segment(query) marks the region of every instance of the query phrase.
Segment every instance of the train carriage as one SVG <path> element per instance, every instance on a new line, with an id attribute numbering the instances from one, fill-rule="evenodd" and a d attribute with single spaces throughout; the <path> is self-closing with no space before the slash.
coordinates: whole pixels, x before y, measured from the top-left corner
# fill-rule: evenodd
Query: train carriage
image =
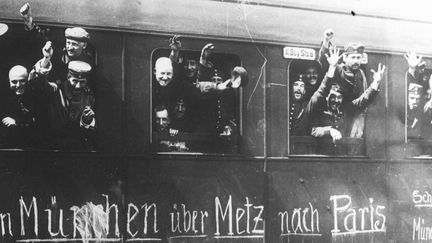
<path id="1" fill-rule="evenodd" d="M 412 15 L 407 13 L 424 11 L 414 3 L 368 3 L 377 9 L 351 0 L 343 4 L 268 0 L 262 1 L 172 0 L 164 2 L 154 1 L 64 1 L 29 1 L 36 22 L 43 28 L 49 28 L 53 42 L 59 46 L 63 44 L 65 27 L 81 26 L 91 34 L 90 43 L 95 49 L 97 68 L 96 96 L 97 147 L 94 151 L 4 148 L 0 151 L 1 185 L 5 196 L 0 200 L 1 242 L 59 242 L 63 241 L 118 242 L 415 242 L 431 240 L 430 199 L 430 140 L 426 132 L 417 137 L 409 134 L 409 84 L 406 77 L 408 65 L 404 56 L 408 50 L 416 50 L 426 63 L 426 74 L 432 64 L 430 47 L 432 20 L 426 14 Z M 234 103 L 239 136 L 225 149 L 220 141 L 208 140 L 205 133 L 184 133 L 180 139 L 188 146 L 187 150 L 161 150 L 155 145 L 160 137 L 155 128 L 154 79 L 156 59 L 170 54 L 169 39 L 174 35 L 181 35 L 182 57 L 199 59 L 202 47 L 209 43 L 214 43 L 213 60 L 220 64 L 219 72 L 227 80 L 233 67 L 242 65 L 248 72 L 249 84 L 237 90 Z M 317 64 L 323 31 L 330 27 L 335 31 L 334 44 L 341 48 L 350 42 L 362 42 L 366 47 L 362 68 L 370 85 L 373 78 L 370 69 L 376 70 L 380 62 L 387 67 L 378 95 L 367 111 L 364 135 L 360 138 L 344 138 L 336 144 L 330 140 L 318 140 L 310 136 L 294 136 L 290 130 L 292 87 L 296 75 Z M 7 72 L 13 65 L 20 64 L 30 67 L 40 56 L 43 43 L 30 39 L 19 14 L 23 1 L 4 0 L 0 4 L 0 22 L 7 24 L 8 30 L 0 39 L 2 88 L 7 89 Z M 191 102 L 206 105 L 205 99 Z M 168 134 L 163 140 L 174 141 Z"/>

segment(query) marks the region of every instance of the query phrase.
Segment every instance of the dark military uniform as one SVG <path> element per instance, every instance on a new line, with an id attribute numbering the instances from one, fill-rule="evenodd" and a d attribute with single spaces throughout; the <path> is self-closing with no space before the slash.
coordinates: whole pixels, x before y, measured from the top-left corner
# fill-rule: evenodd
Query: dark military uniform
<path id="1" fill-rule="evenodd" d="M 48 109 L 50 100 L 42 87 L 46 84 L 45 80 L 42 77 L 31 80 L 25 87 L 25 91 L 21 96 L 9 89 L 2 94 L 0 102 L 0 120 L 9 117 L 15 120 L 17 125 L 8 127 L 1 123 L 0 128 L 0 147 L 5 148 L 42 148 L 46 146 L 49 138 L 47 133 L 49 124 L 48 115 Z"/>
<path id="2" fill-rule="evenodd" d="M 359 68 L 358 70 L 354 71 L 352 70 L 344 64 L 338 64 L 334 73 L 334 77 L 330 78 L 330 82 L 335 83 L 339 85 L 342 91 L 343 99 L 343 103 L 346 104 L 356 99 L 365 92 L 368 86 L 367 80 L 363 70 Z M 358 112 L 354 110 L 347 110 L 345 115 L 346 119 L 345 123 L 347 128 L 351 130 L 349 134 L 349 137 L 361 138 L 363 135 L 364 126 L 365 122 L 365 112 Z M 325 54 L 329 55 L 329 49 L 322 45 L 319 53 L 319 60 L 324 70 L 328 70 L 329 65 L 326 58 L 325 59 Z M 349 53 L 363 53 L 364 49 L 364 46 L 360 45 L 351 44 L 346 47 L 345 51 Z"/>
<path id="3" fill-rule="evenodd" d="M 94 150 L 96 149 L 95 133 L 96 127 L 96 121 L 94 117 L 90 123 L 85 123 L 83 117 L 84 111 L 89 108 L 95 112 L 95 97 L 93 92 L 89 86 L 77 90 L 70 86 L 68 79 L 60 84 L 58 90 L 54 90 L 51 86 L 47 85 L 45 88 L 51 90 L 52 100 L 51 108 L 53 144 L 54 148 L 63 149 Z M 69 64 L 69 73 L 75 77 L 80 78 L 89 77 L 91 68 L 88 64 L 78 61 L 71 61 Z"/>
<path id="4" fill-rule="evenodd" d="M 290 132 L 290 136 L 308 136 L 310 135 L 309 128 L 309 113 L 310 113 L 307 109 L 308 101 L 300 101 L 298 102 L 292 102 L 290 109 L 289 124 Z"/>

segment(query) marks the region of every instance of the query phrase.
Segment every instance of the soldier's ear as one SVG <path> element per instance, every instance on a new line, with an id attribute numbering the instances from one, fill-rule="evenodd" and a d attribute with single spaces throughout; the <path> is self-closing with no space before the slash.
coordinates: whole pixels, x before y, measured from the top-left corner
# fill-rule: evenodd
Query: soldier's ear
<path id="1" fill-rule="evenodd" d="M 83 49 L 85 49 L 86 48 L 88 43 L 86 42 L 84 42 L 83 45 Z"/>

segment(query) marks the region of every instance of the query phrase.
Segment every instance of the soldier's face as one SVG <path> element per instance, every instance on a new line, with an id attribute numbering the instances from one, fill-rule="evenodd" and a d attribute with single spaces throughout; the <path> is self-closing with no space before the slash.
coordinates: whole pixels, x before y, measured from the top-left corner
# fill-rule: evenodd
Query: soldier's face
<path id="1" fill-rule="evenodd" d="M 415 93 L 409 93 L 408 98 L 408 105 L 410 110 L 418 108 L 420 101 L 420 95 Z"/>
<path id="2" fill-rule="evenodd" d="M 174 108 L 175 114 L 177 118 L 181 118 L 185 116 L 184 115 L 186 111 L 186 107 L 184 102 L 182 101 L 184 100 L 181 100 L 177 102 Z"/>
<path id="3" fill-rule="evenodd" d="M 185 62 L 184 69 L 187 77 L 191 78 L 195 76 L 197 72 L 197 64 L 196 60 L 192 59 L 187 59 Z"/>
<path id="4" fill-rule="evenodd" d="M 305 73 L 306 77 L 306 80 L 310 83 L 308 84 L 315 85 L 318 80 L 318 70 L 315 68 L 308 68 Z"/>
<path id="5" fill-rule="evenodd" d="M 66 39 L 66 48 L 68 56 L 73 57 L 78 57 L 81 55 L 87 44 L 87 43 L 74 40 L 70 39 Z"/>
<path id="6" fill-rule="evenodd" d="M 335 93 L 331 95 L 329 99 L 329 103 L 330 109 L 335 111 L 339 110 L 340 107 L 342 103 L 343 98 L 341 93 Z"/>
<path id="7" fill-rule="evenodd" d="M 157 129 L 159 132 L 163 132 L 168 130 L 169 123 L 168 112 L 166 109 L 165 110 L 159 111 L 156 112 L 156 118 L 155 116 Z"/>
<path id="8" fill-rule="evenodd" d="M 166 86 L 172 81 L 173 71 L 172 65 L 168 64 L 169 63 L 164 63 L 157 66 L 156 65 L 155 72 L 155 76 L 158 83 L 162 86 Z"/>
<path id="9" fill-rule="evenodd" d="M 10 84 L 10 88 L 16 95 L 20 95 L 24 94 L 26 85 L 27 83 L 27 79 L 20 79 L 18 80 L 10 80 L 9 83 Z"/>
<path id="10" fill-rule="evenodd" d="M 354 70 L 358 70 L 360 67 L 362 58 L 362 54 L 358 53 L 353 53 L 346 55 L 344 58 L 344 60 L 346 64 L 350 69 Z"/>
<path id="11" fill-rule="evenodd" d="M 76 91 L 81 90 L 87 87 L 87 79 L 85 78 L 76 78 L 72 76 L 71 76 L 67 78 L 70 86 Z"/>
<path id="12" fill-rule="evenodd" d="M 297 100 L 301 100 L 303 97 L 305 93 L 305 86 L 304 82 L 300 81 L 295 81 L 293 85 L 293 91 L 292 89 L 294 99 Z"/>

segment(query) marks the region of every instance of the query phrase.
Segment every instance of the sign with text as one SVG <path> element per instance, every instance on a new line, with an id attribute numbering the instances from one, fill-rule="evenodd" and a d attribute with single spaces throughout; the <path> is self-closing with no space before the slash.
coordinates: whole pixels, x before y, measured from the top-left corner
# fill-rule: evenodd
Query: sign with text
<path id="1" fill-rule="evenodd" d="M 315 60 L 316 54 L 314 49 L 308 48 L 288 47 L 284 47 L 283 52 L 283 57 L 289 59 L 296 59 L 311 60 Z"/>

